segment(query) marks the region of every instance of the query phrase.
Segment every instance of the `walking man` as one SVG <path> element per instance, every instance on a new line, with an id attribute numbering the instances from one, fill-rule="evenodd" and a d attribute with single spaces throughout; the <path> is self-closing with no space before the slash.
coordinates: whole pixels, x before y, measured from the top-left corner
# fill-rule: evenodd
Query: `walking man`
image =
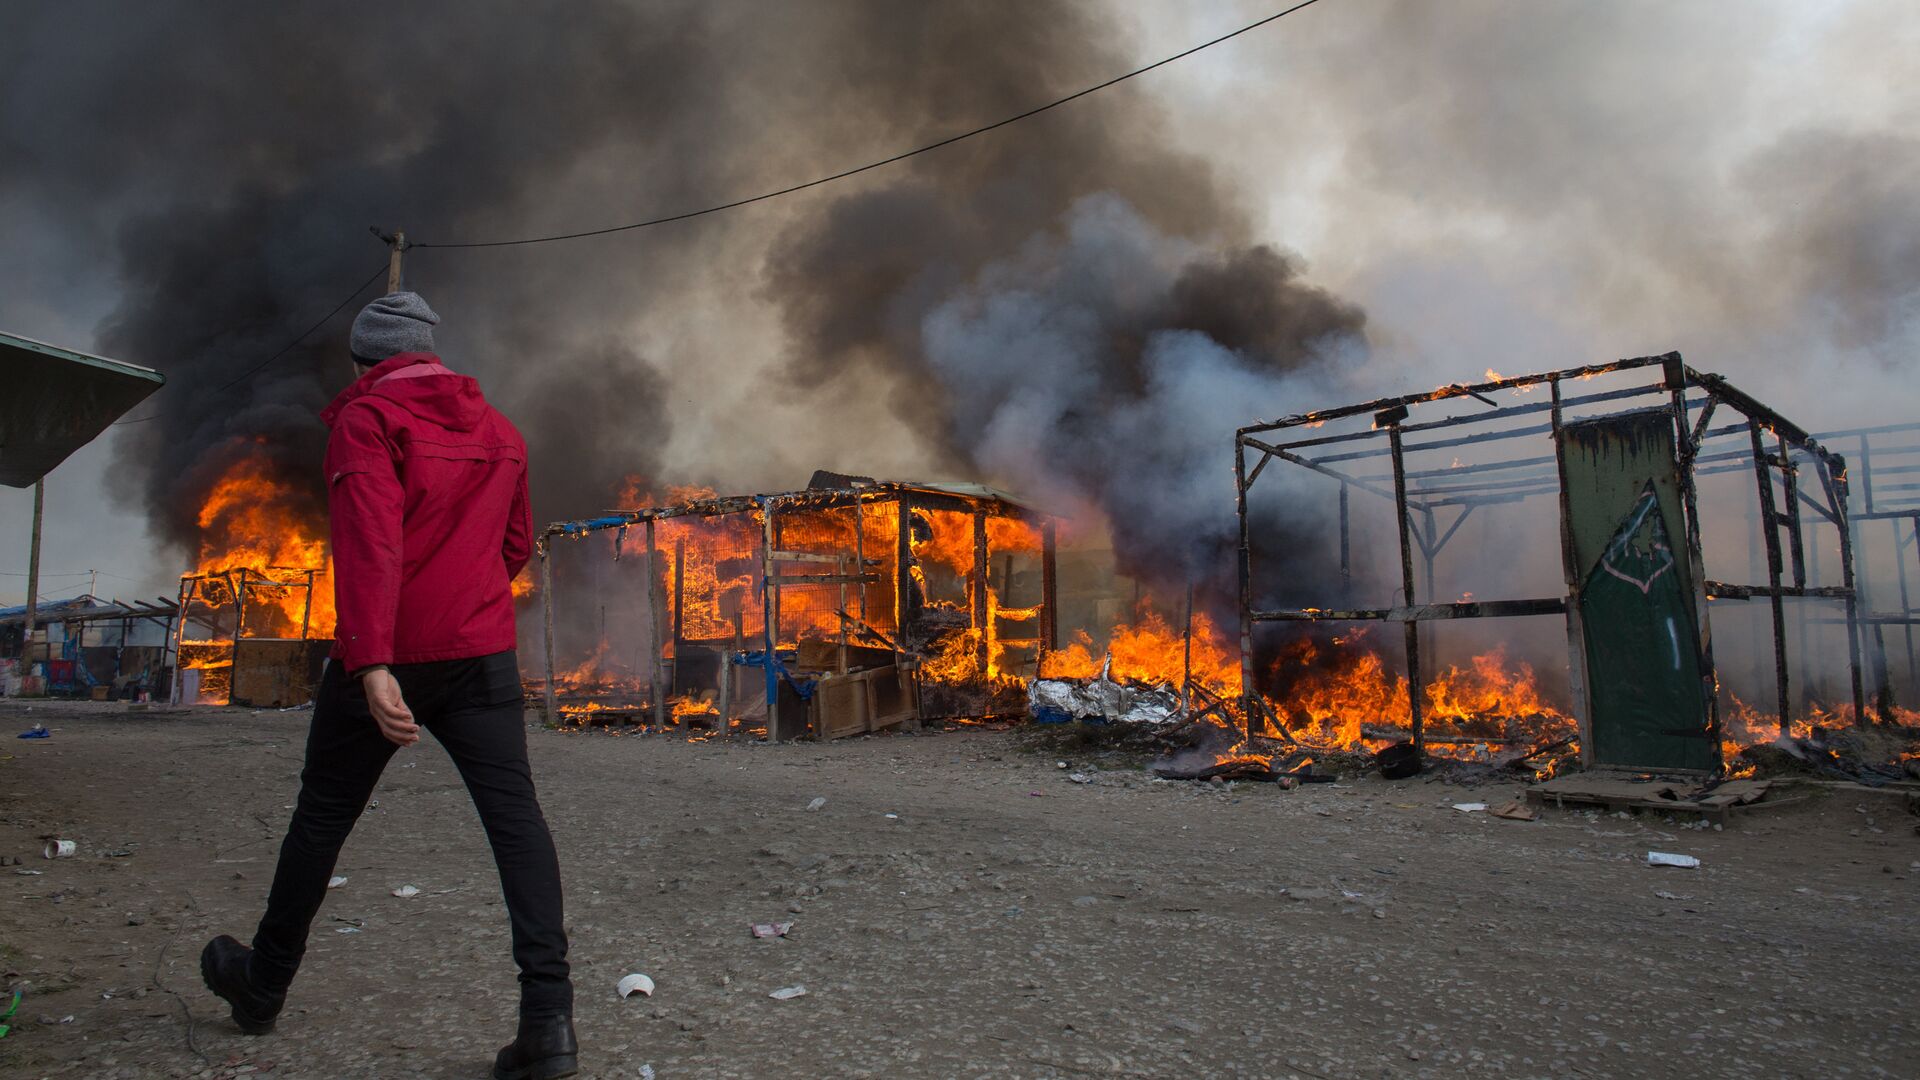
<path id="1" fill-rule="evenodd" d="M 495 1059 L 498 1080 L 551 1080 L 578 1072 L 558 858 L 536 796 L 528 761 L 510 582 L 529 559 L 531 535 L 524 440 L 512 424 L 485 401 L 475 380 L 447 369 L 432 350 L 435 314 L 417 293 L 395 292 L 371 303 L 356 317 L 349 342 L 358 377 L 321 415 L 331 430 L 325 459 L 338 620 L 336 642 L 316 697 L 296 808 L 282 846 L 266 908 L 250 948 L 226 934 L 209 941 L 201 957 L 203 979 L 248 1035 L 272 1031 L 341 849 L 392 755 L 418 742 L 422 726 L 443 745 L 467 786 L 493 850 L 510 919 L 521 993 L 518 1035 Z"/>

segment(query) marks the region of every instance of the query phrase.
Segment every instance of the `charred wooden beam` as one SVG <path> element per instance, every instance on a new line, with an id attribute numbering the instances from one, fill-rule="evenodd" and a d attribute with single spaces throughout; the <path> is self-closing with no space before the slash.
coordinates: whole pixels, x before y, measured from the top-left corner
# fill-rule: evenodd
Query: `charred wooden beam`
<path id="1" fill-rule="evenodd" d="M 1401 429 L 1394 425 L 1388 429 L 1394 480 L 1394 495 L 1401 567 L 1402 597 L 1407 605 L 1414 605 L 1415 587 Z M 1417 622 L 1409 621 L 1404 624 L 1403 633 L 1408 673 L 1407 692 L 1414 747 L 1417 752 L 1423 748 L 1422 700 L 1424 689 L 1420 659 L 1420 634 Z"/>
<path id="2" fill-rule="evenodd" d="M 1042 524 L 1042 598 L 1043 612 L 1041 624 L 1041 661 L 1058 647 L 1057 576 L 1057 540 L 1056 523 L 1050 519 Z"/>
<path id="3" fill-rule="evenodd" d="M 970 576 L 972 609 L 971 618 L 977 637 L 975 644 L 977 669 L 984 675 L 988 670 L 990 663 L 989 591 L 990 587 L 987 524 L 987 516 L 984 510 L 976 510 L 973 515 L 973 563 Z"/>
<path id="4" fill-rule="evenodd" d="M 1779 524 L 1770 466 L 1762 438 L 1760 421 L 1756 416 L 1750 423 L 1751 444 L 1763 525 L 1762 536 L 1766 551 L 1772 624 L 1778 713 L 1783 733 L 1790 730 L 1790 700 L 1784 607 L 1780 591 L 1784 567 L 1779 535 Z"/>
<path id="5" fill-rule="evenodd" d="M 1310 608 L 1254 610 L 1249 613 L 1254 621 L 1294 622 L 1367 621 L 1404 622 L 1435 621 L 1468 618 L 1495 618 L 1563 614 L 1567 601 L 1561 596 L 1535 599 L 1472 601 L 1410 605 L 1381 608 L 1339 609 Z"/>
<path id="6" fill-rule="evenodd" d="M 804 585 L 829 585 L 876 584 L 883 580 L 879 574 L 818 574 L 796 575 L 776 575 L 768 579 L 779 586 Z"/>
<path id="7" fill-rule="evenodd" d="M 1755 598 L 1790 597 L 1829 599 L 1846 599 L 1853 591 L 1845 586 L 1799 586 L 1743 585 L 1707 580 L 1706 585 L 1706 595 L 1708 599 L 1746 600 Z"/>
<path id="8" fill-rule="evenodd" d="M 1382 411 L 1397 406 L 1418 404 L 1462 396 L 1471 392 L 1483 393 L 1539 385 L 1555 378 L 1581 378 L 1663 364 L 1670 358 L 1679 358 L 1677 352 L 1658 356 L 1645 356 L 1550 372 L 1511 377 L 1476 384 L 1448 386 L 1424 393 L 1398 396 L 1359 404 L 1291 416 L 1241 429 L 1247 433 L 1314 424 Z"/>

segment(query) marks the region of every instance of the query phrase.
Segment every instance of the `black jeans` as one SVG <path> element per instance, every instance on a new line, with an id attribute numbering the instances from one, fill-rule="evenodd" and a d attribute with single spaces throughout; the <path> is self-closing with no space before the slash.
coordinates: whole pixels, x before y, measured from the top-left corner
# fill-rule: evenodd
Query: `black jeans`
<path id="1" fill-rule="evenodd" d="M 394 666 L 392 670 L 416 722 L 432 734 L 451 756 L 476 806 L 494 854 L 511 923 L 513 957 L 519 968 L 523 1016 L 541 1016 L 571 1010 L 572 997 L 557 854 L 536 796 L 527 755 L 521 685 L 515 652 L 509 651 L 476 658 Z M 324 899 L 341 848 L 366 807 L 386 764 L 398 748 L 380 733 L 358 680 L 348 680 L 337 664 L 329 663 L 317 693 L 297 804 L 280 853 L 267 908 L 254 938 L 250 974 L 266 989 L 284 990 L 291 982 L 304 953 L 310 926 Z"/>

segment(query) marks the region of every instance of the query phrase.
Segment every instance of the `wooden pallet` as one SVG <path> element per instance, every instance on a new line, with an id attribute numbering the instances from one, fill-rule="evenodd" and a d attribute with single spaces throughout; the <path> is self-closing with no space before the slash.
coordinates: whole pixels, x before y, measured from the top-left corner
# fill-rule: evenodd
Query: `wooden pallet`
<path id="1" fill-rule="evenodd" d="M 1535 806 L 1600 806 L 1609 811 L 1642 810 L 1698 814 L 1724 823 L 1735 809 L 1760 803 L 1773 783 L 1766 780 L 1734 780 L 1714 785 L 1705 782 L 1631 779 L 1624 775 L 1587 772 L 1558 777 L 1525 789 L 1528 801 Z M 1794 800 L 1775 800 L 1771 805 L 1781 805 Z"/>

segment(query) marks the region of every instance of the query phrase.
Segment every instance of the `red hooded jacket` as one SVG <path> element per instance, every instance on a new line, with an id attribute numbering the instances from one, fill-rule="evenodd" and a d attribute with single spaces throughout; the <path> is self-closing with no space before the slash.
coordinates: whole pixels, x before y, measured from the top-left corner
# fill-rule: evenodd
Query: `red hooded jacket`
<path id="1" fill-rule="evenodd" d="M 510 582 L 529 559 L 531 536 L 524 440 L 512 423 L 486 402 L 475 380 L 448 370 L 430 353 L 407 353 L 388 358 L 344 390 L 321 414 L 331 431 L 325 458 L 338 623 L 332 656 L 349 674 L 374 665 L 470 658 L 513 649 L 517 645 Z"/>

